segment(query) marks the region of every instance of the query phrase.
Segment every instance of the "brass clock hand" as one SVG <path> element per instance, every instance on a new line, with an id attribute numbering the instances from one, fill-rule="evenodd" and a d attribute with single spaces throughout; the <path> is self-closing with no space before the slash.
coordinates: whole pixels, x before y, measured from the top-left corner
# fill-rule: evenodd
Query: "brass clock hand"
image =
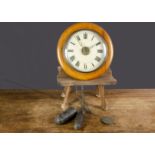
<path id="1" fill-rule="evenodd" d="M 98 42 L 93 45 L 89 47 L 90 49 L 101 44 L 101 42 Z"/>
<path id="2" fill-rule="evenodd" d="M 83 47 L 83 44 L 79 41 L 80 46 Z"/>
<path id="3" fill-rule="evenodd" d="M 81 41 L 78 40 L 79 45 L 82 47 L 84 47 Z"/>
<path id="4" fill-rule="evenodd" d="M 77 36 L 75 37 L 77 41 L 81 47 L 84 47 L 79 36 Z"/>
<path id="5" fill-rule="evenodd" d="M 91 49 L 97 45 L 95 44 L 91 46 L 88 48 Z"/>

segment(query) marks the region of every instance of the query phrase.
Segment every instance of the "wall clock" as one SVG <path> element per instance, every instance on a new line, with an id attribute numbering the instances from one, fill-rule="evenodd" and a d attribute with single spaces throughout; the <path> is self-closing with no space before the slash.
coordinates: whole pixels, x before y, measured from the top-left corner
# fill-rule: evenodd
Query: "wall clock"
<path id="1" fill-rule="evenodd" d="M 96 24 L 90 23 L 77 23 L 67 28 L 62 34 L 59 39 L 57 49 L 57 54 L 59 63 L 62 68 L 66 74 L 73 78 L 80 80 L 89 80 L 97 78 L 104 74 L 109 68 L 111 64 L 113 57 L 113 45 L 111 39 L 109 35 L 103 28 Z"/>

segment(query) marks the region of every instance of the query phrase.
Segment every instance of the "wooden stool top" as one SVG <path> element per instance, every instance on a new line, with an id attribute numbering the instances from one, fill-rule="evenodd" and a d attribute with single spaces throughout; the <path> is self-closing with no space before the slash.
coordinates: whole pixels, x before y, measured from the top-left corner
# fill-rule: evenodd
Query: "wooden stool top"
<path id="1" fill-rule="evenodd" d="M 103 76 L 102 76 L 98 78 L 91 80 L 83 81 L 74 79 L 67 75 L 60 66 L 58 66 L 58 70 L 57 81 L 61 86 L 68 86 L 83 85 L 114 85 L 118 82 L 117 81 L 112 75 L 112 72 L 110 68 Z"/>

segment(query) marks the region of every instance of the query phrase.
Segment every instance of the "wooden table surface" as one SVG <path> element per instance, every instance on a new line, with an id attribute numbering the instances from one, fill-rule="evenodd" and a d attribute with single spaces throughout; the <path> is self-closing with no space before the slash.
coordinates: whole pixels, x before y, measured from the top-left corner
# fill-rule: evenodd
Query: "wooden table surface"
<path id="1" fill-rule="evenodd" d="M 90 105 L 90 109 L 92 110 L 93 114 L 86 114 L 85 127 L 81 130 L 77 131 L 73 130 L 73 126 L 74 122 L 70 122 L 69 124 L 61 126 L 56 125 L 53 121 L 56 115 L 61 111 L 60 106 L 63 100 L 60 96 L 61 91 L 51 90 L 0 90 L 0 132 L 155 132 L 155 89 L 131 89 L 133 90 L 125 89 L 115 90 L 106 90 L 106 94 L 107 100 L 109 107 L 108 111 L 103 111 L 99 108 L 96 108 Z M 87 102 L 92 104 L 96 104 L 100 102 L 98 98 L 95 97 L 95 91 L 89 91 L 85 93 Z M 114 124 L 109 126 L 101 124 L 100 121 L 100 116 L 109 116 L 113 118 Z M 79 101 L 75 100 L 75 97 L 73 93 L 70 99 L 71 105 L 77 105 Z"/>

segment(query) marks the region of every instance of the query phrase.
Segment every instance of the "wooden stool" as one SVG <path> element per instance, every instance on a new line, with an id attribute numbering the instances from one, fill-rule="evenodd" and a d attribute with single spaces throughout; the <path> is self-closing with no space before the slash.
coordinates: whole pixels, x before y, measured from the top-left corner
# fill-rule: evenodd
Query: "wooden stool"
<path id="1" fill-rule="evenodd" d="M 57 81 L 60 85 L 64 87 L 64 92 L 60 95 L 65 98 L 64 99 L 64 100 L 61 106 L 61 107 L 63 111 L 67 109 L 69 106 L 68 101 L 69 95 L 71 91 L 71 87 L 74 86 L 88 86 L 93 85 L 97 86 L 98 92 L 98 94 L 96 96 L 101 98 L 101 102 L 100 106 L 105 110 L 107 109 L 107 105 L 105 99 L 105 93 L 104 86 L 109 85 L 113 85 L 117 83 L 117 80 L 112 76 L 112 72 L 110 68 L 103 76 L 102 76 L 96 79 L 86 81 L 82 81 L 74 79 L 65 74 L 65 73 L 59 65 L 58 70 Z"/>

